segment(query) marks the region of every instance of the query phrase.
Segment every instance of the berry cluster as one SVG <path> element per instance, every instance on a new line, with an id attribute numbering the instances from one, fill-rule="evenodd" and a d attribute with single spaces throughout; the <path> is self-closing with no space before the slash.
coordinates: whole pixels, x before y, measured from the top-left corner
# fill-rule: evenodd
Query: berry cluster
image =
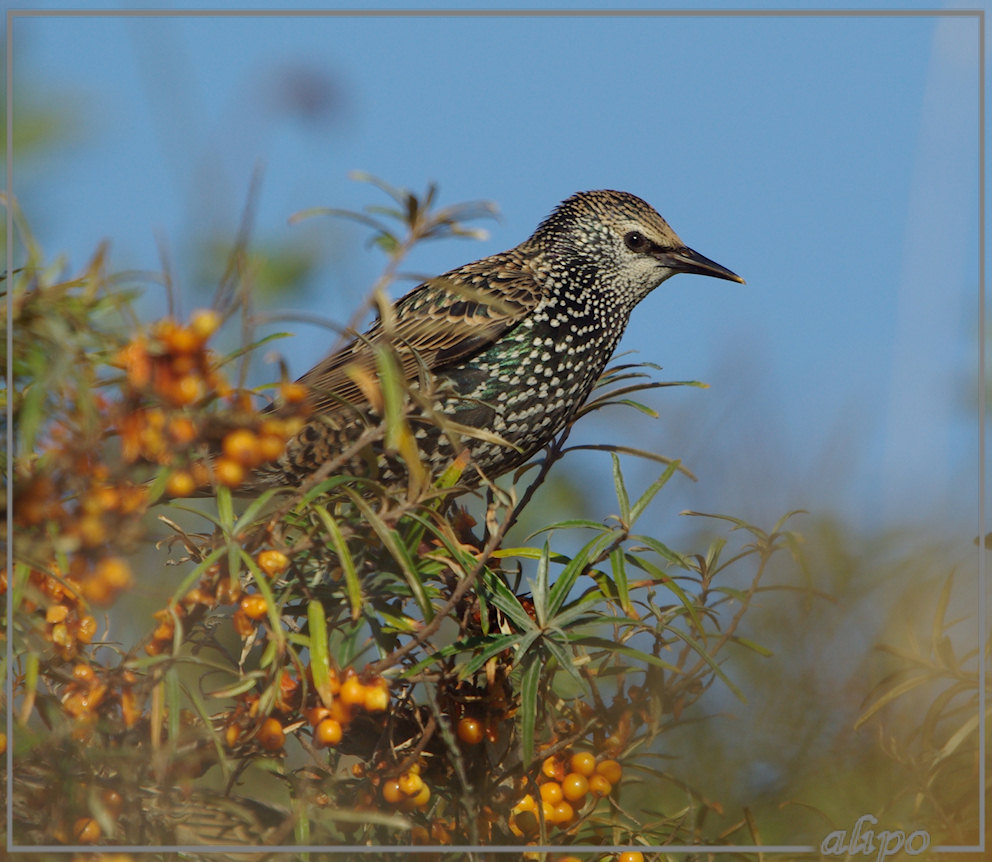
<path id="1" fill-rule="evenodd" d="M 431 797 L 430 788 L 422 778 L 420 765 L 415 763 L 405 772 L 395 778 L 384 781 L 381 786 L 381 794 L 384 801 L 390 805 L 406 812 L 425 809 L 428 805 Z"/>
<path id="2" fill-rule="evenodd" d="M 389 708 L 390 697 L 387 681 L 379 676 L 364 683 L 353 668 L 349 668 L 341 675 L 333 667 L 330 671 L 330 703 L 326 705 L 318 699 L 310 678 L 305 695 L 299 679 L 285 669 L 280 673 L 277 697 L 270 714 L 261 717 L 262 696 L 255 691 L 240 696 L 236 705 L 224 718 L 226 745 L 232 749 L 253 741 L 266 751 L 277 752 L 283 749 L 288 728 L 296 729 L 305 723 L 309 725 L 313 741 L 318 748 L 336 746 L 343 740 L 345 730 L 360 711 L 368 714 L 383 713 Z M 312 676 L 306 668 L 307 677 Z"/>
<path id="3" fill-rule="evenodd" d="M 539 800 L 528 792 L 511 810 L 508 827 L 517 837 L 534 836 L 539 830 L 542 815 L 545 823 L 565 829 L 574 821 L 591 796 L 594 806 L 598 800 L 609 795 L 622 776 L 622 766 L 614 759 L 598 759 L 590 752 L 565 753 L 544 759 L 538 782 Z"/>
<path id="4" fill-rule="evenodd" d="M 170 319 L 161 320 L 148 335 L 138 335 L 117 354 L 116 364 L 125 370 L 127 386 L 127 410 L 119 421 L 123 458 L 129 462 L 140 460 L 171 468 L 165 489 L 171 497 L 189 496 L 212 481 L 234 489 L 242 484 L 250 471 L 261 464 L 278 458 L 285 449 L 286 441 L 301 430 L 307 390 L 297 383 L 282 383 L 280 393 L 289 415 L 261 416 L 252 412 L 249 396 L 233 390 L 217 368 L 217 362 L 205 345 L 220 323 L 220 317 L 213 311 L 198 311 L 185 326 Z M 213 416 L 191 410 L 217 397 L 229 400 L 231 408 L 241 413 L 238 425 L 222 432 L 216 430 Z M 208 453 L 191 448 L 196 442 L 212 444 L 219 452 L 212 462 L 205 457 Z"/>

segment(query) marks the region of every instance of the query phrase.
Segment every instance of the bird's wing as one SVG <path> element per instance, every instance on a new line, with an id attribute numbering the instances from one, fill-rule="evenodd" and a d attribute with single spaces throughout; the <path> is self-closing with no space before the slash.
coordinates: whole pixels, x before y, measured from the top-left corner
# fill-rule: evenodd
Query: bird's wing
<path id="1" fill-rule="evenodd" d="M 409 380 L 416 378 L 421 367 L 436 371 L 484 351 L 531 312 L 541 300 L 540 287 L 531 270 L 509 256 L 502 255 L 471 264 L 425 282 L 396 302 L 391 310 L 391 321 L 379 319 L 364 335 L 327 357 L 298 380 L 311 389 L 311 405 L 316 412 L 332 410 L 344 403 L 356 404 L 366 401 L 355 378 L 355 372 L 375 375 L 375 351 L 380 345 L 392 343 L 404 375 Z"/>

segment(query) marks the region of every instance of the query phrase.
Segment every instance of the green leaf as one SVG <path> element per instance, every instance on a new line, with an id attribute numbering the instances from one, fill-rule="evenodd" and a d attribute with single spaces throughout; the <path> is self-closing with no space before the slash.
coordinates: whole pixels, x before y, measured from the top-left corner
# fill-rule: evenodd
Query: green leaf
<path id="1" fill-rule="evenodd" d="M 620 521 L 625 526 L 630 526 L 630 508 L 629 497 L 625 485 L 622 473 L 619 459 L 615 452 L 611 454 L 613 473 L 613 479 L 620 511 Z"/>
<path id="2" fill-rule="evenodd" d="M 533 586 L 532 593 L 537 624 L 543 628 L 547 622 L 548 607 L 547 603 L 548 595 L 548 581 L 549 559 L 550 549 L 546 541 L 537 568 L 537 580 Z"/>
<path id="3" fill-rule="evenodd" d="M 533 655 L 526 664 L 521 675 L 520 690 L 521 705 L 519 715 L 521 734 L 522 760 L 526 768 L 533 762 L 535 750 L 535 735 L 537 716 L 538 693 L 542 666 L 539 656 Z"/>
<path id="4" fill-rule="evenodd" d="M 491 658 L 509 649 L 517 647 L 521 641 L 521 636 L 517 634 L 500 634 L 487 636 L 488 644 L 460 668 L 459 675 L 462 679 L 468 679 L 484 667 Z M 434 656 L 421 662 L 417 667 L 428 665 L 434 661 Z M 453 649 L 451 654 L 460 653 L 460 649 Z"/>
<path id="5" fill-rule="evenodd" d="M 541 643 L 552 655 L 562 670 L 566 671 L 578 684 L 585 693 L 589 693 L 589 685 L 587 680 L 579 673 L 575 655 L 561 642 L 554 638 L 545 636 Z M 561 632 L 562 639 L 566 639 L 565 633 Z"/>
<path id="6" fill-rule="evenodd" d="M 490 602 L 514 623 L 520 631 L 534 630 L 536 627 L 534 622 L 520 603 L 517 597 L 502 580 L 497 574 L 487 571 L 483 573 L 482 579 L 489 592 Z"/>
<path id="7" fill-rule="evenodd" d="M 617 597 L 623 610 L 627 613 L 631 613 L 631 608 L 627 574 L 625 564 L 625 554 L 623 548 L 618 546 L 611 551 L 610 556 L 611 567 L 613 574 L 613 580 L 617 593 Z"/>
<path id="8" fill-rule="evenodd" d="M 313 509 L 324 524 L 329 533 L 344 574 L 345 582 L 351 608 L 351 620 L 358 620 L 361 614 L 363 603 L 361 587 L 356 567 L 347 543 L 337 522 L 324 505 L 314 505 Z"/>
<path id="9" fill-rule="evenodd" d="M 630 509 L 629 514 L 630 520 L 624 523 L 631 527 L 637 520 L 646 507 L 680 467 L 681 462 L 677 460 L 671 463 L 660 477 L 646 489 Z"/>
<path id="10" fill-rule="evenodd" d="M 331 688 L 330 670 L 331 664 L 328 646 L 328 639 L 325 612 L 322 604 L 317 599 L 310 599 L 307 609 L 310 655 L 311 659 L 310 666 L 312 672 L 314 687 L 325 707 L 330 707 L 333 700 L 333 694 Z"/>
<path id="11" fill-rule="evenodd" d="M 576 645 L 599 648 L 604 650 L 611 654 L 620 654 L 648 664 L 668 670 L 674 673 L 681 673 L 682 669 L 665 661 L 654 655 L 607 639 L 595 636 L 583 636 L 575 640 Z"/>
<path id="12" fill-rule="evenodd" d="M 591 539 L 565 567 L 556 580 L 549 594 L 548 614 L 553 618 L 563 605 L 579 576 L 583 574 L 590 564 L 590 560 L 596 560 L 604 549 L 619 539 L 623 535 L 622 531 L 614 529 L 610 533 L 602 534 Z"/>

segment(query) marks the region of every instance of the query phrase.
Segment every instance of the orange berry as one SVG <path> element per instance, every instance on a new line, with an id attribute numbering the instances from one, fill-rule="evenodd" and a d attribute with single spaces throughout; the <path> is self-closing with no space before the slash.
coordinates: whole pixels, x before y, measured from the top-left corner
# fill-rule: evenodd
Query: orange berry
<path id="1" fill-rule="evenodd" d="M 269 717 L 264 720 L 256 736 L 257 741 L 265 750 L 273 752 L 282 749 L 285 741 L 285 734 L 281 724 L 275 717 Z"/>
<path id="2" fill-rule="evenodd" d="M 545 800 L 542 800 L 541 804 L 541 808 L 545 822 L 550 823 L 554 823 L 555 812 L 556 806 Z"/>
<path id="3" fill-rule="evenodd" d="M 389 693 L 388 686 L 384 680 L 379 680 L 375 683 L 365 687 L 364 696 L 364 707 L 369 712 L 380 712 L 384 711 L 388 708 L 389 700 Z"/>
<path id="4" fill-rule="evenodd" d="M 565 778 L 561 786 L 564 797 L 570 801 L 577 801 L 583 799 L 588 791 L 589 785 L 588 779 L 584 776 L 578 773 L 570 773 Z"/>
<path id="5" fill-rule="evenodd" d="M 574 817 L 575 812 L 573 807 L 568 801 L 561 801 L 555 807 L 551 822 L 555 823 L 561 826 L 568 824 Z"/>
<path id="6" fill-rule="evenodd" d="M 90 578 L 83 585 L 82 592 L 87 601 L 96 605 L 108 605 L 114 600 L 115 593 L 105 581 L 97 578 Z"/>
<path id="7" fill-rule="evenodd" d="M 351 706 L 364 705 L 366 695 L 365 691 L 366 687 L 361 683 L 357 676 L 350 676 L 342 683 L 339 697 L 346 706 Z"/>
<path id="8" fill-rule="evenodd" d="M 622 774 L 622 766 L 618 761 L 611 759 L 605 759 L 596 764 L 596 773 L 602 775 L 611 785 L 615 785 L 620 781 Z"/>
<path id="9" fill-rule="evenodd" d="M 103 559 L 97 564 L 95 576 L 99 578 L 111 589 L 116 591 L 127 588 L 132 583 L 132 576 L 129 564 L 123 559 L 119 557 L 108 557 Z"/>
<path id="10" fill-rule="evenodd" d="M 177 470 L 170 475 L 166 485 L 166 490 L 170 497 L 186 497 L 191 495 L 197 488 L 197 484 L 190 472 L 183 470 Z"/>
<path id="11" fill-rule="evenodd" d="M 80 817 L 73 823 L 72 834 L 75 840 L 81 844 L 92 844 L 99 840 L 101 836 L 101 830 L 99 825 L 96 820 L 90 817 Z"/>
<path id="12" fill-rule="evenodd" d="M 589 777 L 589 792 L 598 797 L 606 797 L 612 790 L 612 784 L 602 775 L 597 773 Z"/>
<path id="13" fill-rule="evenodd" d="M 95 679 L 95 673 L 90 665 L 84 664 L 77 664 L 73 667 L 72 674 L 74 679 L 79 682 L 86 683 L 92 683 Z"/>
<path id="14" fill-rule="evenodd" d="M 405 810 L 409 811 L 426 808 L 429 802 L 431 795 L 430 787 L 424 783 L 416 794 L 409 796 L 401 803 L 401 807 Z"/>
<path id="15" fill-rule="evenodd" d="M 268 605 L 264 596 L 257 594 L 254 594 L 243 597 L 240 603 L 240 608 L 249 619 L 256 620 L 260 620 L 267 616 Z"/>
<path id="16" fill-rule="evenodd" d="M 174 379 L 163 394 L 178 407 L 191 404 L 198 400 L 204 393 L 204 383 L 201 377 L 194 373 L 188 373 Z"/>
<path id="17" fill-rule="evenodd" d="M 64 623 L 59 623 L 54 625 L 50 634 L 51 641 L 58 646 L 65 648 L 70 648 L 74 642 L 73 636 L 69 633 L 68 626 Z"/>
<path id="18" fill-rule="evenodd" d="M 317 726 L 314 731 L 314 740 L 318 747 L 332 746 L 338 744 L 343 737 L 343 731 L 342 726 L 339 722 L 332 718 L 324 718 Z"/>
<path id="19" fill-rule="evenodd" d="M 344 727 L 352 721 L 353 717 L 352 707 L 342 702 L 341 698 L 335 698 L 328 707 L 329 717 L 339 721 Z"/>
<path id="20" fill-rule="evenodd" d="M 170 327 L 160 336 L 166 347 L 171 351 L 178 353 L 190 353 L 197 349 L 200 345 L 200 340 L 195 333 L 185 327 L 176 325 Z"/>
<path id="21" fill-rule="evenodd" d="M 563 779 L 565 775 L 564 768 L 556 756 L 550 756 L 543 761 L 542 766 L 542 774 L 547 778 L 559 781 Z"/>
<path id="22" fill-rule="evenodd" d="M 232 624 L 237 634 L 243 638 L 247 638 L 255 629 L 255 622 L 239 607 L 232 616 Z"/>
<path id="23" fill-rule="evenodd" d="M 232 488 L 237 487 L 243 482 L 245 473 L 244 468 L 239 462 L 230 459 L 226 457 L 221 457 L 216 462 L 214 466 L 214 474 L 218 482 L 223 485 Z"/>
<path id="24" fill-rule="evenodd" d="M 153 639 L 161 641 L 172 640 L 175 629 L 175 621 L 170 617 L 167 616 L 160 619 L 161 621 L 152 634 Z"/>
<path id="25" fill-rule="evenodd" d="M 101 794 L 101 800 L 104 806 L 109 812 L 115 816 L 119 815 L 123 807 L 124 801 L 122 795 L 116 790 L 112 788 L 105 788 Z"/>
<path id="26" fill-rule="evenodd" d="M 555 805 L 562 801 L 563 795 L 562 786 L 556 782 L 552 781 L 541 784 L 539 788 L 541 799 Z"/>
<path id="27" fill-rule="evenodd" d="M 70 610 L 68 606 L 61 604 L 57 604 L 47 607 L 45 618 L 47 623 L 54 624 L 62 622 L 68 617 Z"/>
<path id="28" fill-rule="evenodd" d="M 241 734 L 241 728 L 235 724 L 229 724 L 225 729 L 225 741 L 228 747 L 229 748 L 233 748 L 236 744 Z"/>
<path id="29" fill-rule="evenodd" d="M 282 437 L 273 435 L 263 435 L 259 437 L 258 446 L 258 452 L 261 461 L 269 461 L 274 460 L 280 456 L 285 449 L 285 442 Z"/>
<path id="30" fill-rule="evenodd" d="M 483 727 L 480 721 L 469 716 L 465 716 L 458 721 L 457 728 L 457 737 L 464 743 L 471 745 L 476 745 L 482 741 L 484 734 Z"/>
<path id="31" fill-rule="evenodd" d="M 283 552 L 272 549 L 262 550 L 258 555 L 257 560 L 259 566 L 266 575 L 270 577 L 275 577 L 285 572 L 289 565 L 290 561 L 288 557 Z"/>
<path id="32" fill-rule="evenodd" d="M 175 416 L 168 422 L 168 431 L 171 438 L 177 443 L 183 445 L 191 443 L 197 436 L 197 431 L 195 423 L 188 416 Z"/>
<path id="33" fill-rule="evenodd" d="M 82 616 L 76 626 L 76 639 L 83 643 L 89 643 L 95 635 L 98 627 L 97 619 L 90 615 Z"/>
<path id="34" fill-rule="evenodd" d="M 246 467 L 253 467 L 260 461 L 257 435 L 249 429 L 241 428 L 227 433 L 222 442 L 222 451 L 226 457 Z"/>
<path id="35" fill-rule="evenodd" d="M 164 650 L 163 641 L 152 640 L 144 646 L 144 650 L 148 656 L 156 656 L 161 654 Z"/>
<path id="36" fill-rule="evenodd" d="M 219 327 L 221 323 L 221 317 L 216 311 L 200 309 L 194 312 L 191 317 L 189 323 L 189 327 L 194 334 L 200 339 L 201 343 L 210 337 Z"/>
<path id="37" fill-rule="evenodd" d="M 322 705 L 312 707 L 308 708 L 303 711 L 304 716 L 309 724 L 314 727 L 320 724 L 324 719 L 329 717 L 330 713 L 328 709 Z"/>
<path id="38" fill-rule="evenodd" d="M 95 547 L 108 539 L 107 530 L 102 520 L 98 515 L 92 514 L 82 515 L 77 522 L 75 530 L 83 544 L 88 547 Z"/>
<path id="39" fill-rule="evenodd" d="M 406 797 L 401 788 L 399 780 L 395 779 L 391 779 L 383 782 L 381 791 L 383 798 L 387 803 L 395 805 L 401 802 Z"/>
<path id="40" fill-rule="evenodd" d="M 580 774 L 588 778 L 595 772 L 596 762 L 595 756 L 590 752 L 577 752 L 571 755 L 570 762 L 571 772 Z"/>
<path id="41" fill-rule="evenodd" d="M 644 862 L 644 854 L 638 851 L 627 851 L 620 854 L 618 858 L 618 862 Z"/>
<path id="42" fill-rule="evenodd" d="M 536 810 L 536 802 L 534 798 L 531 794 L 526 794 L 514 807 L 512 810 L 515 813 L 526 811 L 531 811 Z"/>
<path id="43" fill-rule="evenodd" d="M 425 785 L 420 775 L 411 771 L 406 773 L 399 778 L 399 782 L 400 788 L 405 795 L 410 796 L 414 796 L 418 794 Z"/>

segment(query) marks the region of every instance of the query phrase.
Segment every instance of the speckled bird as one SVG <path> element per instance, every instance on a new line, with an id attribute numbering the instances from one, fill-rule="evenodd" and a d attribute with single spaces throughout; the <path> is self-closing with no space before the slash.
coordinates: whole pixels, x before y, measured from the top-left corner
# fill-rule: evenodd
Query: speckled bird
<path id="1" fill-rule="evenodd" d="M 603 190 L 576 193 L 560 204 L 523 243 L 507 251 L 473 262 L 419 285 L 392 305 L 390 332 L 380 319 L 362 336 L 327 357 L 298 380 L 309 389 L 312 417 L 278 460 L 259 470 L 252 483 L 257 487 L 298 484 L 339 453 L 376 420 L 355 379 L 354 367 L 374 370 L 374 348 L 390 339 L 406 379 L 423 383 L 423 371 L 430 373 L 433 407 L 460 425 L 493 433 L 511 445 L 461 435 L 459 440 L 439 431 L 436 423 L 414 417 L 410 420 L 424 464 L 436 475 L 466 446 L 471 457 L 461 485 L 478 485 L 483 474 L 491 479 L 519 466 L 552 440 L 588 396 L 620 340 L 634 307 L 661 283 L 677 273 L 694 273 L 744 283 L 738 275 L 687 247 L 667 223 L 647 202 L 627 192 Z M 388 480 L 399 471 L 396 459 L 379 459 L 379 476 Z"/>

